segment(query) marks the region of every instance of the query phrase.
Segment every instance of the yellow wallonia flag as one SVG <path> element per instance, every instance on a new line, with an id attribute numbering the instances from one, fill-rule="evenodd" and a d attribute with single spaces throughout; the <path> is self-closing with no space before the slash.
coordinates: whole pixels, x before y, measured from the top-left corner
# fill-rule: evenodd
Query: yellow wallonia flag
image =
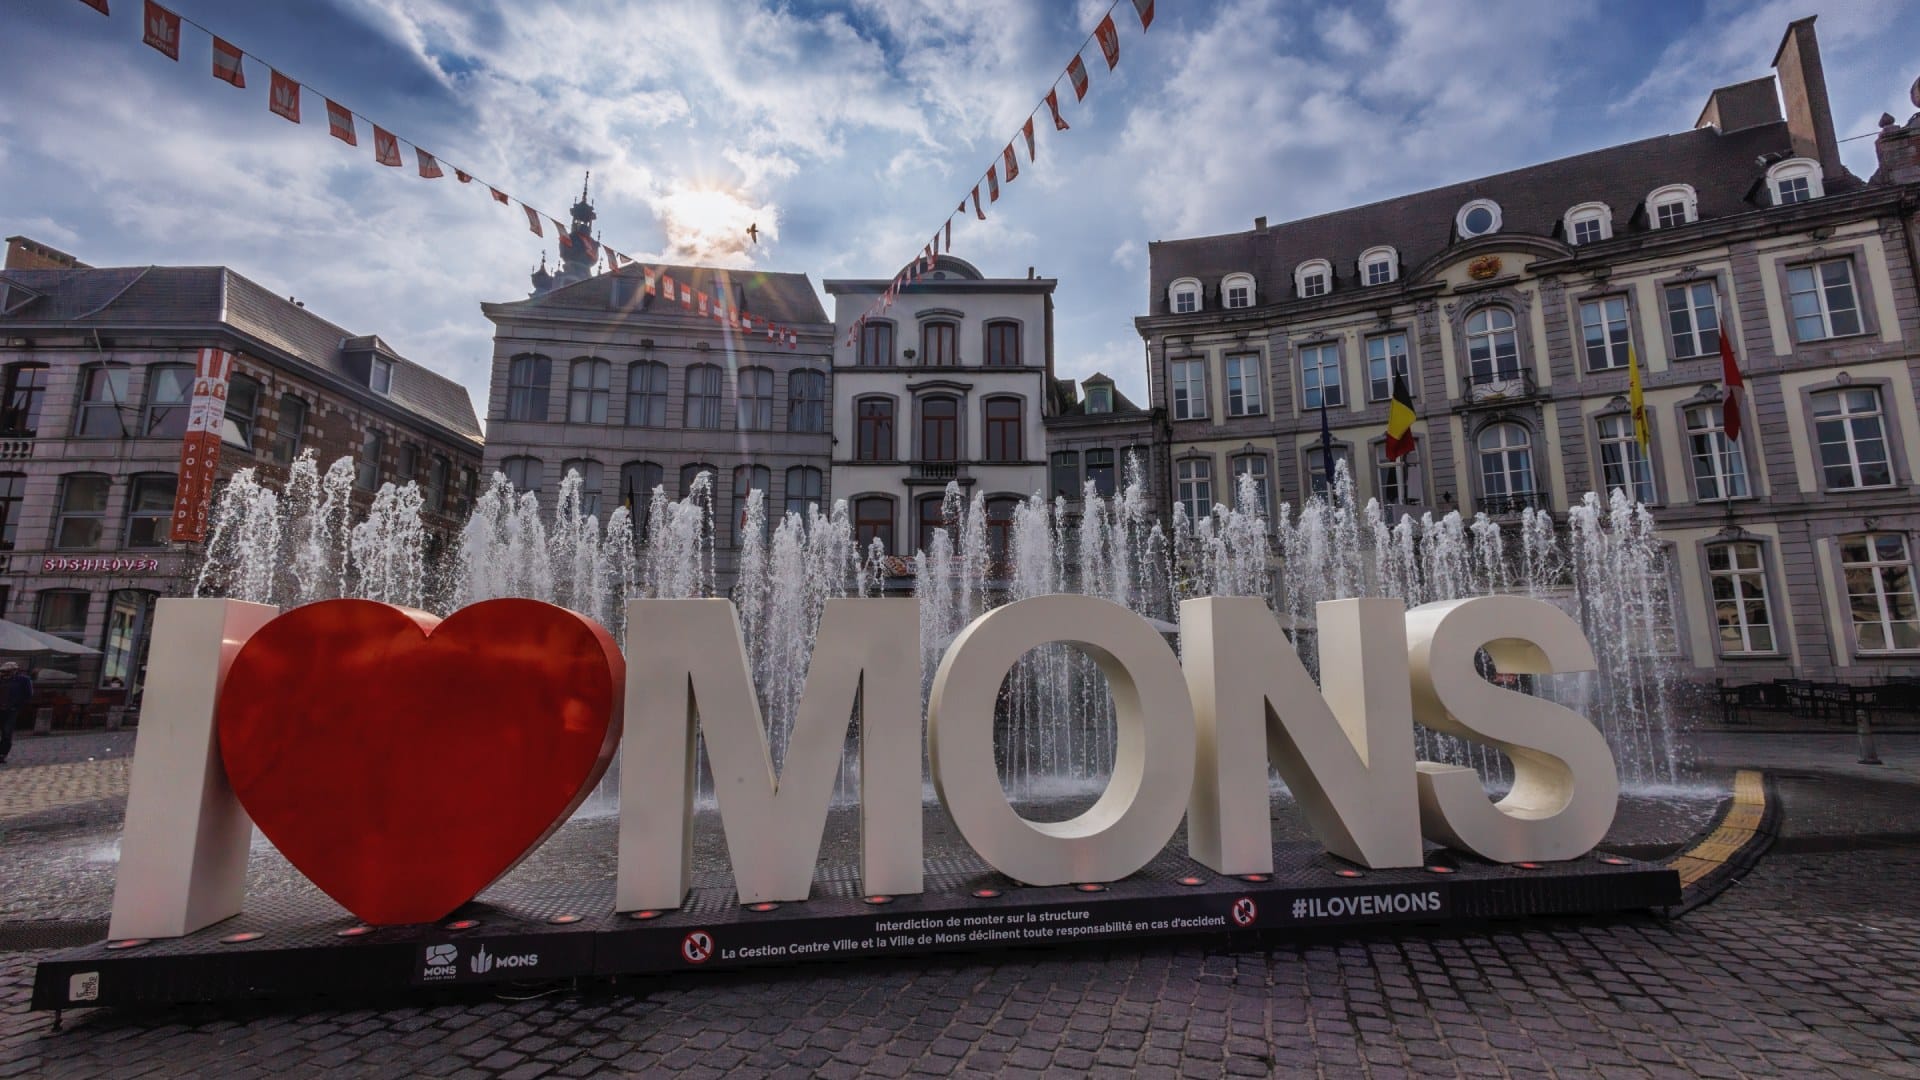
<path id="1" fill-rule="evenodd" d="M 1628 348 L 1629 374 L 1630 382 L 1629 401 L 1634 428 L 1635 439 L 1643 448 L 1650 447 L 1650 432 L 1647 419 L 1640 371 L 1636 355 L 1630 342 Z"/>

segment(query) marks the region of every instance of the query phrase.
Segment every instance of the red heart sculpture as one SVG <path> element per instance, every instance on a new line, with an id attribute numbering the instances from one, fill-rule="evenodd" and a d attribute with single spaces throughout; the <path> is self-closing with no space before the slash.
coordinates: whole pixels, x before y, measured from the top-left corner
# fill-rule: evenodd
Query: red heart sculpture
<path id="1" fill-rule="evenodd" d="M 597 622 L 533 599 L 498 599 L 465 607 L 443 621 L 425 612 L 363 600 L 345 599 L 308 604 L 278 616 L 253 635 L 233 662 L 219 701 L 218 740 L 227 775 L 243 807 L 291 864 L 368 925 L 436 921 L 471 899 L 541 844 L 589 794 L 611 760 L 622 726 L 624 661 L 612 637 Z"/>

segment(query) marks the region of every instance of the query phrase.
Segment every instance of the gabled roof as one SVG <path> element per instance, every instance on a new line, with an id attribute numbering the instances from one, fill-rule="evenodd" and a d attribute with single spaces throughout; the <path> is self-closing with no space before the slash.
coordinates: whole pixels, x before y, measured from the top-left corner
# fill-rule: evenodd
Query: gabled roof
<path id="1" fill-rule="evenodd" d="M 1081 389 L 1095 382 L 1111 387 L 1113 400 L 1111 412 L 1098 414 L 1086 412 L 1086 399 L 1084 394 L 1076 394 L 1074 380 L 1066 378 L 1054 379 L 1059 396 L 1056 415 L 1062 417 L 1123 417 L 1148 415 L 1151 411 L 1135 404 L 1121 391 L 1111 378 L 1098 372 L 1079 381 Z"/>
<path id="2" fill-rule="evenodd" d="M 711 297 L 730 296 L 741 312 L 795 328 L 829 329 L 830 322 L 806 273 L 797 273 L 672 265 L 648 267 Z M 663 318 L 712 322 L 662 296 L 646 297 L 641 264 L 631 264 L 617 271 L 600 274 L 525 300 L 485 304 L 482 308 L 492 317 L 542 313 L 595 312 L 605 316 L 652 320 Z"/>

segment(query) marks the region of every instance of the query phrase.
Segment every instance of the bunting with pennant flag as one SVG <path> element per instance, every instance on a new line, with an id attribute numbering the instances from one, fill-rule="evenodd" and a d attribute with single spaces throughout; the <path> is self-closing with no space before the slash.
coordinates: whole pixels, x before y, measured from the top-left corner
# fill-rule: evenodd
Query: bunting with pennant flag
<path id="1" fill-rule="evenodd" d="M 1066 72 L 1074 90 L 1077 101 L 1084 100 L 1089 88 L 1088 75 L 1083 61 L 1080 55 L 1076 54 L 1074 58 L 1070 61 Z"/>
<path id="2" fill-rule="evenodd" d="M 990 165 L 986 174 L 986 178 L 989 194 L 989 203 L 997 202 L 999 198 L 999 183 L 996 173 L 997 166 Z"/>
<path id="3" fill-rule="evenodd" d="M 98 11 L 103 15 L 110 15 L 108 0 L 81 0 L 82 3 Z"/>
<path id="4" fill-rule="evenodd" d="M 1154 0 L 1133 0 L 1143 31 L 1150 29 L 1154 16 Z"/>
<path id="5" fill-rule="evenodd" d="M 1034 120 L 1030 114 L 1023 124 L 1022 131 L 1028 153 L 1029 161 L 1034 161 L 1036 156 L 1035 147 Z"/>
<path id="6" fill-rule="evenodd" d="M 1119 60 L 1119 41 L 1118 32 L 1110 11 L 1096 28 L 1095 35 L 1110 71 L 1116 67 Z"/>
<path id="7" fill-rule="evenodd" d="M 326 99 L 325 103 L 329 126 L 330 135 L 353 147 L 358 145 L 352 112 L 330 99 Z"/>
<path id="8" fill-rule="evenodd" d="M 527 219 L 529 230 L 536 236 L 544 237 L 544 235 L 540 221 L 540 213 L 532 207 L 522 204 Z"/>
<path id="9" fill-rule="evenodd" d="M 242 62 L 243 53 L 237 48 L 219 37 L 214 37 L 212 48 L 212 74 L 214 78 L 242 89 L 246 86 Z"/>
<path id="10" fill-rule="evenodd" d="M 400 156 L 397 137 L 375 124 L 374 129 L 375 159 L 381 166 L 400 167 L 402 163 Z"/>
<path id="11" fill-rule="evenodd" d="M 1009 143 L 1003 150 L 1003 161 L 1006 180 L 1010 183 L 1018 176 L 1018 164 L 1013 144 Z"/>
<path id="12" fill-rule="evenodd" d="M 144 36 L 142 41 L 175 62 L 179 60 L 181 25 L 180 15 L 163 7 L 152 0 L 145 0 L 143 19 Z"/>
<path id="13" fill-rule="evenodd" d="M 1061 114 L 1058 99 L 1057 89 L 1050 89 L 1046 96 L 1045 101 L 1049 109 L 1056 131 L 1065 131 L 1070 130 L 1070 126 Z"/>
<path id="14" fill-rule="evenodd" d="M 419 174 L 422 178 L 431 179 L 441 178 L 444 174 L 433 155 L 421 148 L 416 146 L 417 165 Z"/>
<path id="15" fill-rule="evenodd" d="M 271 74 L 270 111 L 295 124 L 300 122 L 299 104 L 300 106 L 299 84 L 275 69 Z"/>

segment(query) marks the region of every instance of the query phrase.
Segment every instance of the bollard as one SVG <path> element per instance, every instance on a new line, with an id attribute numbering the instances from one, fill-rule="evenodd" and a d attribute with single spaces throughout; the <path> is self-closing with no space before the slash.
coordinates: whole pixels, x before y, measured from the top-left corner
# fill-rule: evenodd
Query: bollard
<path id="1" fill-rule="evenodd" d="M 1863 764 L 1876 765 L 1883 764 L 1877 753 L 1877 743 L 1868 710 L 1861 708 L 1856 708 L 1856 715 L 1859 750 L 1858 763 Z"/>
<path id="2" fill-rule="evenodd" d="M 33 733 L 37 735 L 51 734 L 53 711 L 51 707 L 42 707 L 36 711 Z"/>
<path id="3" fill-rule="evenodd" d="M 107 712 L 105 724 L 108 731 L 119 731 L 123 725 L 123 719 L 125 710 L 123 706 L 110 706 Z"/>

